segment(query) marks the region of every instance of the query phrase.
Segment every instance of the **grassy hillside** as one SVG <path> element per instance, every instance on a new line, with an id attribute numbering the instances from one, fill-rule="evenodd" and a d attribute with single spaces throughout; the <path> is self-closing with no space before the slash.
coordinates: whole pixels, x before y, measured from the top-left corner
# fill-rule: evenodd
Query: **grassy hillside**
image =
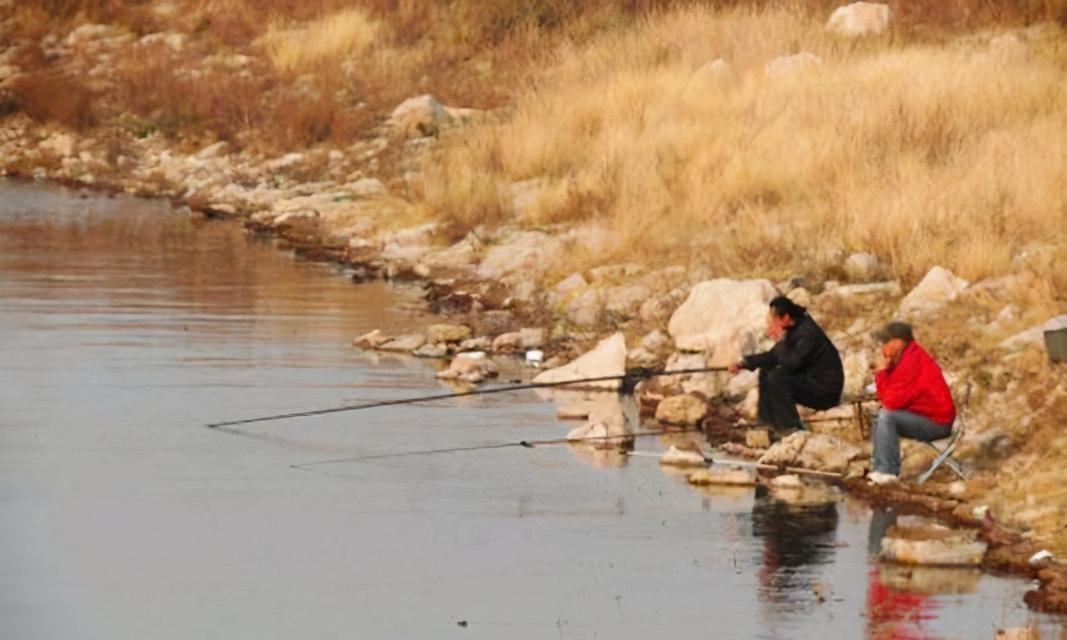
<path id="1" fill-rule="evenodd" d="M 867 250 L 889 261 L 908 283 L 938 263 L 971 280 L 1015 269 L 1023 259 L 1061 296 L 1067 295 L 1067 203 L 1067 110 L 1062 23 L 1067 19 L 1067 0 L 895 2 L 892 27 L 886 35 L 856 41 L 833 36 L 823 26 L 836 3 L 808 0 L 785 4 L 742 0 L 694 3 L 642 0 L 576 3 L 565 0 L 172 0 L 168 2 L 120 2 L 116 0 L 26 0 L 8 5 L 2 44 L 22 73 L 3 92 L 2 109 L 94 133 L 121 150 L 123 136 L 161 134 L 188 151 L 220 138 L 240 147 L 275 154 L 317 146 L 341 148 L 372 133 L 396 103 L 415 94 L 432 93 L 448 104 L 492 110 L 488 120 L 443 137 L 408 196 L 425 217 L 445 221 L 456 236 L 475 226 L 517 223 L 526 227 L 590 225 L 611 229 L 611 239 L 561 260 L 558 273 L 624 258 L 655 264 L 700 263 L 727 274 L 827 269 L 849 251 Z M 57 67 L 55 50 L 78 27 L 93 23 L 139 43 L 80 66 Z M 765 66 L 777 57 L 801 52 L 813 55 L 793 72 L 769 73 Z M 532 194 L 519 217 L 511 201 L 516 182 Z"/>

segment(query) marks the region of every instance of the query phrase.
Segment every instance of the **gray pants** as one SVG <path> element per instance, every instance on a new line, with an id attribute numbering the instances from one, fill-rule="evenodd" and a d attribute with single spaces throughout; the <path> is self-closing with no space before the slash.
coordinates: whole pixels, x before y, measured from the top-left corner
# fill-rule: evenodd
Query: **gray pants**
<path id="1" fill-rule="evenodd" d="M 899 440 L 901 436 L 917 440 L 930 442 L 948 437 L 951 433 L 951 425 L 940 425 L 923 416 L 902 410 L 890 411 L 883 408 L 879 413 L 875 428 L 871 434 L 874 447 L 874 471 L 896 475 L 900 474 L 900 445 Z"/>

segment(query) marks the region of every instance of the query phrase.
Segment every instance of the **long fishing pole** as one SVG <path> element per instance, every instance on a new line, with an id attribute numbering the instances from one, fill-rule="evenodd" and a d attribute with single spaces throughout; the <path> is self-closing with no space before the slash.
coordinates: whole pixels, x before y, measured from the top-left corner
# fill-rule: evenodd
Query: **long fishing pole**
<path id="1" fill-rule="evenodd" d="M 809 475 L 827 478 L 840 479 L 843 474 L 836 472 L 808 469 L 797 467 L 784 466 L 736 459 L 715 459 L 710 456 L 700 453 L 705 465 L 711 466 L 717 464 L 749 468 L 764 471 L 802 475 Z M 630 457 L 650 457 L 661 458 L 663 454 L 652 452 L 629 451 L 624 454 Z"/>
<path id="2" fill-rule="evenodd" d="M 439 394 L 322 409 L 288 413 L 261 417 L 211 423 L 204 426 L 212 429 L 223 427 L 261 422 L 369 409 L 478 395 L 484 395 L 514 391 L 623 380 L 635 383 L 640 380 L 654 377 L 728 371 L 726 367 L 706 367 L 702 368 L 667 371 L 648 369 L 633 369 L 623 374 L 552 382 L 530 383 L 481 389 L 473 389 L 468 391 Z"/>
<path id="3" fill-rule="evenodd" d="M 516 447 L 535 448 L 539 446 L 601 441 L 625 440 L 631 438 L 650 436 L 656 436 L 693 433 L 701 430 L 693 428 L 684 429 L 667 429 L 606 436 L 592 436 L 580 438 L 564 438 L 533 440 L 523 440 L 515 442 L 492 443 L 480 445 L 407 451 L 402 452 L 330 459 L 290 465 L 292 469 L 307 470 L 311 467 L 334 464 L 363 462 L 367 461 L 429 455 L 499 449 Z"/>

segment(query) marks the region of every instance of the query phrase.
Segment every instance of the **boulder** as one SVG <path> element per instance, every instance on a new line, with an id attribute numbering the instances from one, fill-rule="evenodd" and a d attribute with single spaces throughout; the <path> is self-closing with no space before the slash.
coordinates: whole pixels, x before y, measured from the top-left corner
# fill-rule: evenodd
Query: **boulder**
<path id="1" fill-rule="evenodd" d="M 611 336 L 602 340 L 591 350 L 566 365 L 544 371 L 534 378 L 534 383 L 551 383 L 609 376 L 621 376 L 625 374 L 625 366 L 627 353 L 624 334 L 617 332 Z M 609 389 L 617 389 L 621 382 L 612 380 L 589 383 L 585 383 L 579 386 Z"/>
<path id="2" fill-rule="evenodd" d="M 643 337 L 641 341 L 640 346 L 650 352 L 660 354 L 666 354 L 672 349 L 673 343 L 668 335 L 657 328 Z"/>
<path id="3" fill-rule="evenodd" d="M 581 273 L 574 273 L 559 282 L 554 286 L 552 291 L 553 299 L 557 301 L 566 301 L 578 295 L 590 285 Z"/>
<path id="4" fill-rule="evenodd" d="M 569 303 L 566 308 L 567 318 L 575 325 L 583 327 L 595 326 L 604 318 L 605 304 L 605 290 L 598 288 L 589 288 Z"/>
<path id="5" fill-rule="evenodd" d="M 899 311 L 902 316 L 909 316 L 931 312 L 956 299 L 968 286 L 967 281 L 954 275 L 951 271 L 939 266 L 934 266 L 924 277 L 915 288 L 908 293 L 901 302 Z"/>
<path id="6" fill-rule="evenodd" d="M 495 363 L 482 352 L 465 352 L 456 355 L 448 368 L 437 373 L 436 377 L 440 379 L 457 379 L 473 383 L 481 382 L 488 378 L 498 376 L 499 370 Z"/>
<path id="7" fill-rule="evenodd" d="M 663 357 L 655 353 L 651 352 L 642 346 L 639 346 L 629 351 L 627 355 L 628 362 L 634 366 L 641 367 L 655 368 L 663 364 Z"/>
<path id="8" fill-rule="evenodd" d="M 657 405 L 655 417 L 658 421 L 670 424 L 685 425 L 694 425 L 699 423 L 707 414 L 708 409 L 706 401 L 691 394 L 683 394 L 665 398 Z"/>
<path id="9" fill-rule="evenodd" d="M 428 342 L 412 352 L 414 356 L 424 358 L 445 358 L 448 354 L 448 346 L 443 343 L 436 343 Z"/>
<path id="10" fill-rule="evenodd" d="M 522 351 L 522 335 L 518 332 L 507 332 L 495 337 L 492 343 L 492 352 L 502 354 L 512 354 Z"/>
<path id="11" fill-rule="evenodd" d="M 868 282 L 877 278 L 882 269 L 880 261 L 872 254 L 864 252 L 860 252 L 851 254 L 844 263 L 844 270 L 850 280 L 856 282 Z"/>
<path id="12" fill-rule="evenodd" d="M 713 467 L 696 471 L 688 476 L 688 483 L 698 486 L 718 485 L 753 486 L 757 484 L 757 479 L 755 469 L 737 466 L 733 467 L 713 466 Z"/>
<path id="13" fill-rule="evenodd" d="M 728 380 L 721 372 L 707 372 L 672 375 L 659 378 L 666 388 L 677 388 L 683 393 L 698 394 L 706 398 L 719 396 Z M 705 353 L 674 353 L 667 359 L 664 369 L 667 372 L 706 369 L 709 365 L 710 358 Z"/>
<path id="14" fill-rule="evenodd" d="M 464 340 L 458 345 L 462 351 L 486 351 L 491 349 L 492 342 L 488 337 L 480 336 Z"/>
<path id="15" fill-rule="evenodd" d="M 642 304 L 652 296 L 652 291 L 647 287 L 641 284 L 609 287 L 603 291 L 602 297 L 604 309 L 611 315 L 624 319 L 630 319 L 637 315 Z"/>
<path id="16" fill-rule="evenodd" d="M 726 385 L 726 397 L 733 399 L 742 399 L 752 390 L 757 389 L 758 385 L 758 374 L 756 371 L 742 370 L 730 378 Z"/>
<path id="17" fill-rule="evenodd" d="M 826 25 L 828 30 L 838 35 L 849 37 L 856 37 L 882 34 L 888 29 L 891 18 L 891 11 L 889 6 L 885 4 L 864 2 L 856 2 L 837 8 L 831 15 Z"/>
<path id="18" fill-rule="evenodd" d="M 544 232 L 532 231 L 513 231 L 506 234 L 488 249 L 477 269 L 477 276 L 484 280 L 497 280 L 513 274 L 520 274 L 525 279 L 529 280 L 542 273 L 552 264 L 563 249 L 563 241 Z"/>
<path id="19" fill-rule="evenodd" d="M 434 324 L 427 328 L 427 340 L 431 343 L 458 343 L 470 338 L 472 334 L 471 328 L 465 325 L 449 324 Z"/>
<path id="20" fill-rule="evenodd" d="M 409 98 L 396 107 L 390 115 L 390 125 L 397 131 L 407 138 L 414 138 L 435 135 L 443 124 L 450 120 L 450 116 L 444 106 L 433 95 L 426 94 Z"/>
<path id="21" fill-rule="evenodd" d="M 700 452 L 686 449 L 678 449 L 675 445 L 671 445 L 667 451 L 661 457 L 659 463 L 666 466 L 691 467 L 695 467 L 706 466 L 707 463 L 704 457 Z"/>
<path id="22" fill-rule="evenodd" d="M 765 323 L 769 302 L 777 292 L 768 280 L 746 280 L 717 279 L 699 283 L 694 286 L 687 299 L 670 318 L 668 330 L 678 348 L 684 351 L 704 351 L 711 357 L 709 366 L 726 366 L 740 359 L 742 353 L 754 351 Z"/>
<path id="23" fill-rule="evenodd" d="M 807 52 L 800 52 L 795 54 L 778 57 L 766 64 L 764 68 L 765 75 L 772 77 L 779 77 L 791 75 L 798 72 L 812 69 L 821 64 L 821 58 L 813 53 Z"/>
<path id="24" fill-rule="evenodd" d="M 837 438 L 823 434 L 800 431 L 790 435 L 771 446 L 759 460 L 760 464 L 766 464 L 840 473 L 846 473 L 850 463 L 863 455 L 862 450 Z"/>
<path id="25" fill-rule="evenodd" d="M 372 349 L 376 349 L 391 339 L 380 330 L 376 329 L 358 337 L 353 340 L 353 345 L 359 348 L 367 350 Z"/>
<path id="26" fill-rule="evenodd" d="M 396 337 L 378 346 L 377 349 L 382 351 L 399 352 L 412 352 L 418 349 L 426 343 L 426 336 L 422 334 L 404 334 Z"/>

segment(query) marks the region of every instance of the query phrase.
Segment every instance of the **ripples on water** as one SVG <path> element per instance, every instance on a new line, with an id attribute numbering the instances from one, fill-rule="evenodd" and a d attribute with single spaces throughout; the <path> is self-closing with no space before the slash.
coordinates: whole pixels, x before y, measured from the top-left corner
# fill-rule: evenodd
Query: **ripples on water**
<path id="1" fill-rule="evenodd" d="M 645 638 L 655 634 L 684 638 L 992 637 L 996 626 L 1041 623 L 1053 634 L 1057 623 L 1022 609 L 1024 583 L 965 571 L 879 567 L 867 560 L 892 516 L 850 500 L 804 504 L 749 490 L 695 490 L 648 459 L 618 459 L 566 447 L 517 448 L 383 459 L 301 473 L 289 465 L 308 461 L 560 436 L 568 428 L 553 418 L 553 407 L 531 395 L 499 396 L 249 426 L 247 438 L 205 430 L 205 422 L 411 395 L 441 388 L 432 379 L 432 363 L 356 353 L 348 344 L 353 336 L 378 326 L 392 332 L 425 326 L 415 290 L 353 284 L 331 267 L 296 261 L 266 241 L 248 239 L 237 224 L 195 223 L 162 204 L 92 195 L 27 183 L 0 184 L 0 638 L 268 638 L 311 637 L 408 638 Z M 644 437 L 637 448 L 659 450 L 665 443 Z"/>

